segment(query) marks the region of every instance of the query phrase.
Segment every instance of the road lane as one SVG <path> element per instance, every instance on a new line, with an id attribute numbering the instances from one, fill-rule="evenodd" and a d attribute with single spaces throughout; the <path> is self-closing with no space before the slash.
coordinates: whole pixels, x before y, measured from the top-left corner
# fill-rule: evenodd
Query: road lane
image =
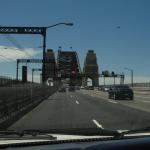
<path id="1" fill-rule="evenodd" d="M 78 108 L 79 104 L 76 104 L 76 97 L 73 96 L 71 92 L 67 92 L 65 93 L 56 93 L 43 102 L 33 110 L 27 114 L 21 119 L 12 125 L 9 129 L 21 129 L 19 130 L 28 129 L 55 129 L 76 128 L 89 127 L 93 127 L 95 126 L 91 123 L 89 123 L 90 121 L 89 116 L 87 113 L 89 112 L 81 112 L 82 109 L 79 110 Z"/>
<path id="2" fill-rule="evenodd" d="M 90 114 L 91 118 L 95 118 L 98 122 L 100 122 L 105 129 L 122 130 L 130 129 L 143 127 L 148 125 L 148 122 L 150 125 L 150 119 L 149 117 L 150 113 L 135 109 L 132 108 L 118 103 L 116 104 L 111 103 L 108 101 L 102 98 L 96 97 L 95 98 L 85 94 L 78 92 L 78 97 L 80 97 L 80 106 L 85 111 L 89 111 L 89 116 Z M 144 124 L 142 123 L 145 122 Z M 84 107 L 85 106 L 87 107 Z"/>
<path id="3" fill-rule="evenodd" d="M 134 99 L 133 101 L 125 100 L 114 100 L 116 101 L 109 99 L 108 98 L 108 93 L 106 92 L 99 91 L 95 91 L 89 90 L 91 91 L 83 90 L 82 90 L 80 91 L 86 95 L 92 96 L 93 97 L 102 98 L 110 102 L 115 103 L 122 104 L 122 105 L 130 107 L 136 109 L 148 112 L 150 113 L 150 96 L 148 99 L 148 96 L 146 100 L 141 94 L 139 98 L 136 94 Z"/>
<path id="4" fill-rule="evenodd" d="M 111 102 L 103 98 L 90 96 L 81 92 L 63 92 L 61 93 L 56 93 L 43 102 L 33 110 L 27 114 L 22 118 L 12 125 L 9 129 L 15 129 L 19 130 L 28 129 L 52 129 L 81 128 L 85 128 L 98 127 L 98 124 L 105 129 L 122 130 L 137 128 L 143 127 L 150 124 L 150 116 L 149 118 L 150 113 L 139 110 L 123 105 L 119 103 L 113 103 L 112 99 Z"/>

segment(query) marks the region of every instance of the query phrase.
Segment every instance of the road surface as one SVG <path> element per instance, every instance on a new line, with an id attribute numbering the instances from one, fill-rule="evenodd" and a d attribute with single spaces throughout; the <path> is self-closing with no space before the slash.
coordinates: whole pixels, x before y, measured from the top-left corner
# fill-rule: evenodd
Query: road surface
<path id="1" fill-rule="evenodd" d="M 19 120 L 9 127 L 9 129 L 23 130 L 28 129 L 57 129 L 88 128 L 94 128 L 92 127 L 101 128 L 115 130 L 125 130 L 144 127 L 150 125 L 150 100 L 148 96 L 147 98 L 141 97 L 135 97 L 135 101 L 125 100 L 111 100 L 106 97 L 108 97 L 106 93 L 98 91 L 82 90 L 74 92 L 57 92 L 44 101 L 31 111 L 25 115 Z"/>

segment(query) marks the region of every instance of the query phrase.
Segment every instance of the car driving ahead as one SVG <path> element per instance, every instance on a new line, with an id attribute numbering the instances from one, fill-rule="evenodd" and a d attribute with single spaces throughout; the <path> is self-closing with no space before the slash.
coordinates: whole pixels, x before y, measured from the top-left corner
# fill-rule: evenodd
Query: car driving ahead
<path id="1" fill-rule="evenodd" d="M 62 87 L 57 90 L 60 92 L 66 92 L 66 88 L 64 87 Z"/>
<path id="2" fill-rule="evenodd" d="M 125 98 L 132 100 L 134 99 L 134 95 L 133 91 L 129 86 L 125 85 L 114 85 L 110 87 L 109 92 L 108 90 L 109 99 L 115 99 L 113 100 L 120 99 L 127 99 Z"/>

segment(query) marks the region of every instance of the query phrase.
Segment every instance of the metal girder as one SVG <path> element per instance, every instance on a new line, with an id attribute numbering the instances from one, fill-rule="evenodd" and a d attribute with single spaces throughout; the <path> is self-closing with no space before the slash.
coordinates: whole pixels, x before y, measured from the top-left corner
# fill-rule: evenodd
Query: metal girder
<path id="1" fill-rule="evenodd" d="M 6 27 L 0 26 L 0 34 L 38 34 L 45 35 L 46 33 L 46 28 L 44 27 Z"/>
<path id="2" fill-rule="evenodd" d="M 17 63 L 43 63 L 43 59 L 17 59 Z M 52 59 L 47 59 L 46 58 L 45 63 L 52 63 Z"/>
<path id="3" fill-rule="evenodd" d="M 100 76 L 98 77 L 103 77 L 108 78 L 113 77 L 118 78 L 116 77 L 120 78 L 124 78 L 124 74 L 116 74 L 113 76 L 114 75 L 106 76 L 102 74 L 97 74 Z"/>
<path id="4" fill-rule="evenodd" d="M 44 61 L 41 59 L 17 59 L 17 62 L 20 63 L 42 63 Z"/>
<path id="5" fill-rule="evenodd" d="M 59 50 L 57 59 L 58 61 L 58 70 L 62 76 L 67 77 L 72 76 L 72 72 L 76 72 L 76 74 L 79 74 L 81 72 L 80 67 L 80 65 L 77 57 L 77 53 L 74 51 L 60 51 Z"/>
<path id="6" fill-rule="evenodd" d="M 42 69 L 38 68 L 33 68 L 32 71 L 42 71 Z"/>

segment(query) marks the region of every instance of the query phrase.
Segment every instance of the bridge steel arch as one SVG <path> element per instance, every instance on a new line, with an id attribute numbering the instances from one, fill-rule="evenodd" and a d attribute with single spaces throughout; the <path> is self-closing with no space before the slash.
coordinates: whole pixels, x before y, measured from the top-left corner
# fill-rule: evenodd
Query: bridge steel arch
<path id="1" fill-rule="evenodd" d="M 81 70 L 78 56 L 76 51 L 63 51 L 59 50 L 58 53 L 57 61 L 58 75 L 61 79 L 68 79 L 70 80 L 70 84 L 73 85 L 81 85 Z"/>

